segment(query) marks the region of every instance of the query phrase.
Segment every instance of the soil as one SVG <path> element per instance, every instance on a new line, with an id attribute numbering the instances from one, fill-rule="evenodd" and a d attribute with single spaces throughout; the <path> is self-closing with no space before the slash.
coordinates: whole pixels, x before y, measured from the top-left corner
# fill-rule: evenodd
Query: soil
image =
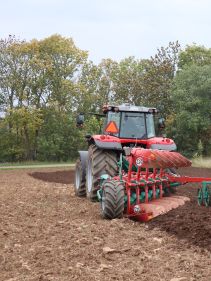
<path id="1" fill-rule="evenodd" d="M 63 281 L 70 280 L 129 280 L 162 281 L 211 281 L 211 208 L 197 206 L 197 185 L 191 184 L 178 188 L 178 194 L 189 196 L 191 201 L 183 206 L 153 220 L 147 223 L 139 223 L 125 218 L 118 220 L 103 220 L 100 215 L 99 203 L 92 203 L 85 198 L 75 197 L 73 186 L 74 171 L 67 169 L 47 168 L 49 169 L 38 169 L 10 170 L 0 171 L 0 281 L 47 280 Z M 211 169 L 186 168 L 179 173 L 195 176 L 211 176 Z"/>

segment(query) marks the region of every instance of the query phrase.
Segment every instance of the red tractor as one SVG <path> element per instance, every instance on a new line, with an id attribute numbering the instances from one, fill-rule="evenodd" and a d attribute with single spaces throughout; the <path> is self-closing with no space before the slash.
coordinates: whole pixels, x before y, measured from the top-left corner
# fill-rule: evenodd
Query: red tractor
<path id="1" fill-rule="evenodd" d="M 125 104 L 117 106 L 111 105 L 103 107 L 103 112 L 105 119 L 102 135 L 87 135 L 86 137 L 89 147 L 88 151 L 79 151 L 79 158 L 76 163 L 75 180 L 75 193 L 77 197 L 86 196 L 92 201 L 99 200 L 101 205 L 101 210 L 103 217 L 111 219 L 122 217 L 123 213 L 130 216 L 146 221 L 153 217 L 177 207 L 185 203 L 189 198 L 173 195 L 169 200 L 167 197 L 176 186 L 189 182 L 197 181 L 198 182 L 210 181 L 211 179 L 180 177 L 176 172 L 175 168 L 187 166 L 191 166 L 191 162 L 180 154 L 176 152 L 176 145 L 173 140 L 163 137 L 156 137 L 155 132 L 154 117 L 157 112 L 156 108 L 150 108 Z M 77 122 L 78 126 L 83 125 L 84 117 L 81 113 L 77 118 Z M 161 129 L 165 126 L 162 117 L 158 122 Z"/>

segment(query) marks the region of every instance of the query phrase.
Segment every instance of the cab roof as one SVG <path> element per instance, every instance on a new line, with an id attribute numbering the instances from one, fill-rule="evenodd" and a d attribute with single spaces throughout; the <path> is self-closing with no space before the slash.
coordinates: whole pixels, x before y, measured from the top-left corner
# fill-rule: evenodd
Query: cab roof
<path id="1" fill-rule="evenodd" d="M 117 111 L 128 112 L 137 112 L 152 113 L 156 113 L 159 111 L 155 108 L 141 106 L 137 106 L 126 103 L 119 105 L 107 105 L 103 106 L 103 112 L 105 113 L 109 111 L 114 111 L 119 112 Z"/>

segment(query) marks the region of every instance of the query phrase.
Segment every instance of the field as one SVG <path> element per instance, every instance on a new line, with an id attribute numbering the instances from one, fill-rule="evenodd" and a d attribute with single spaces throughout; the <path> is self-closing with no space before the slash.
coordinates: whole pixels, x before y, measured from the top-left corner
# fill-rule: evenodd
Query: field
<path id="1" fill-rule="evenodd" d="M 148 223 L 140 223 L 125 219 L 109 221 L 100 219 L 99 203 L 92 203 L 85 199 L 81 199 L 74 196 L 73 184 L 74 171 L 67 168 L 61 168 L 0 170 L 0 280 L 15 281 L 28 280 L 26 281 L 49 280 L 61 281 L 72 280 L 126 280 L 165 281 L 211 281 L 211 208 L 199 207 L 196 202 L 197 185 L 192 185 L 181 187 L 178 192 L 191 198 L 191 202 L 181 207 L 155 219 Z M 190 175 L 211 176 L 211 169 L 188 168 L 179 172 Z"/>

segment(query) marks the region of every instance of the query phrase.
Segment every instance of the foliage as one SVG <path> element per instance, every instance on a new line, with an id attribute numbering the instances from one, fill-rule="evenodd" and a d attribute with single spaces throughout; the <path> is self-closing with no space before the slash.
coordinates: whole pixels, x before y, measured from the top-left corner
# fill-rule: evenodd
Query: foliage
<path id="1" fill-rule="evenodd" d="M 39 133 L 38 144 L 37 152 L 38 150 L 37 158 L 38 160 L 59 161 L 66 161 L 69 159 L 73 159 L 76 155 L 75 147 L 79 147 L 80 142 L 81 138 L 80 133 L 76 128 L 75 123 L 72 117 L 64 112 L 57 111 L 53 108 L 49 108 L 45 112 L 43 117 L 44 120 L 43 125 Z"/>
<path id="2" fill-rule="evenodd" d="M 167 133 L 175 139 L 180 149 L 187 154 L 209 154 L 211 150 L 210 106 L 211 94 L 210 70 L 211 51 L 202 46 L 189 46 L 181 52 L 179 42 L 170 42 L 168 46 L 159 48 L 154 56 L 148 59 L 137 59 L 133 57 L 129 57 L 117 62 L 110 59 L 103 59 L 99 66 L 88 60 L 88 53 L 76 47 L 72 38 L 66 38 L 56 34 L 42 40 L 33 40 L 28 42 L 17 39 L 13 36 L 0 40 L 0 109 L 1 113 L 0 126 L 0 161 L 44 160 L 51 161 L 64 161 L 77 157 L 77 149 L 86 149 L 86 143 L 84 135 L 89 134 L 99 133 L 104 120 L 90 114 L 90 112 L 100 113 L 103 104 L 112 103 L 116 104 L 128 102 L 140 105 L 157 107 L 167 121 Z M 80 111 L 86 114 L 86 120 L 83 128 L 77 128 L 75 124 L 75 118 Z"/>
<path id="3" fill-rule="evenodd" d="M 174 112 L 168 122 L 168 128 L 169 132 L 175 139 L 180 149 L 188 154 L 193 156 L 194 153 L 202 154 L 202 149 L 204 155 L 209 155 L 211 152 L 211 110 L 210 112 L 211 104 L 211 65 L 199 66 L 193 65 L 179 72 L 178 73 L 175 79 L 175 88 L 173 94 Z"/>
<path id="4" fill-rule="evenodd" d="M 211 63 L 211 49 L 208 49 L 203 46 L 198 46 L 194 44 L 195 45 L 187 46 L 185 50 L 181 51 L 179 55 L 179 61 L 178 66 L 181 70 L 182 69 L 185 67 L 189 67 L 193 65 L 203 66 L 206 65 L 210 65 Z"/>
<path id="5" fill-rule="evenodd" d="M 143 79 L 143 87 L 146 93 L 146 101 L 149 100 L 151 106 L 155 106 L 162 113 L 163 117 L 167 117 L 171 111 L 174 106 L 171 99 L 172 87 L 173 79 L 175 75 L 177 67 L 178 59 L 178 55 L 180 50 L 180 46 L 178 42 L 170 42 L 166 48 L 162 47 L 157 50 L 157 54 L 153 57 L 152 56 L 150 60 L 146 61 L 146 68 L 145 73 Z"/>

